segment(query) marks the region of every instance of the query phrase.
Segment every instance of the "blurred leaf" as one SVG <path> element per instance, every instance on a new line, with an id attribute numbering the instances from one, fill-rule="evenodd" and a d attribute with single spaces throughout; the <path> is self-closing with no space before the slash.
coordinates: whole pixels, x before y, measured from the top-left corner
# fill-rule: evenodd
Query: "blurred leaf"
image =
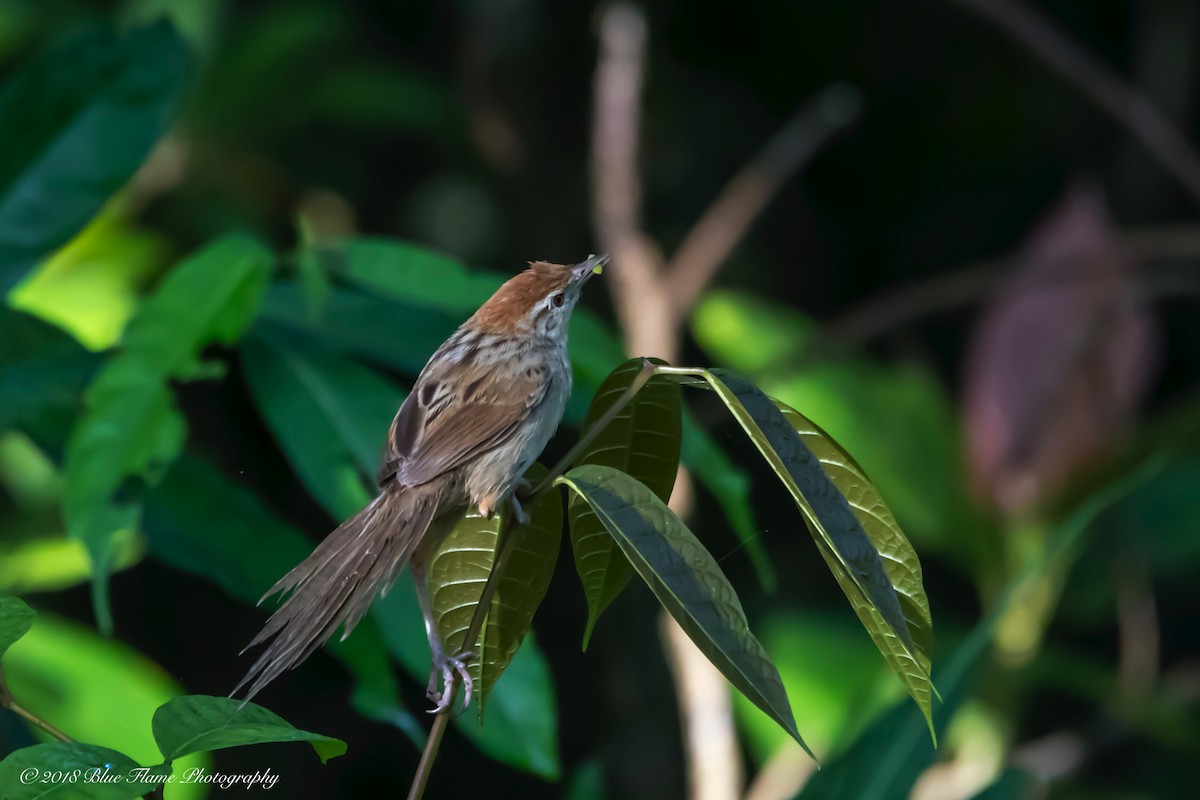
<path id="1" fill-rule="evenodd" d="M 605 787 L 603 767 L 599 760 L 590 759 L 582 763 L 576 768 L 567 785 L 564 796 L 565 800 L 605 800 Z"/>
<path id="2" fill-rule="evenodd" d="M 35 539 L 0 547 L 0 590 L 19 594 L 48 591 L 58 591 L 86 582 L 91 574 L 91 567 L 86 548 L 81 542 L 64 537 Z M 114 573 L 123 570 L 141 561 L 144 549 L 138 538 L 130 532 L 114 534 L 111 568 Z"/>
<path id="3" fill-rule="evenodd" d="M 1200 537 L 1197 533 L 1197 522 L 1200 518 L 1200 497 L 1194 488 L 1200 485 L 1200 457 L 1181 457 L 1175 459 L 1156 474 L 1108 509 L 1099 521 L 1097 539 L 1105 558 L 1125 552 L 1137 553 L 1147 559 L 1156 575 L 1165 578 L 1188 578 L 1200 563 Z"/>
<path id="4" fill-rule="evenodd" d="M 69 535 L 86 543 L 93 562 L 93 602 L 101 630 L 111 631 L 112 623 L 107 596 L 107 577 L 112 565 L 112 533 L 136 525 L 139 504 L 121 490 L 130 478 L 152 483 L 182 448 L 185 424 L 174 406 L 167 381 L 192 379 L 200 370 L 199 351 L 214 343 L 230 344 L 237 339 L 255 314 L 272 260 L 270 254 L 254 241 L 243 237 L 226 237 L 190 257 L 172 271 L 138 313 L 124 336 L 120 352 L 108 360 L 86 391 L 87 409 L 70 433 L 65 460 L 64 512 Z"/>
<path id="5" fill-rule="evenodd" d="M 860 600 L 869 604 L 877 614 L 868 617 L 873 622 L 882 621 L 911 653 L 915 647 L 896 592 L 883 566 L 881 557 L 844 497 L 775 403 L 752 384 L 737 375 L 721 370 L 689 371 L 707 381 L 726 405 L 785 486 L 802 512 L 818 547 L 841 587 L 856 608 L 854 595 L 860 593 Z"/>
<path id="6" fill-rule="evenodd" d="M 213 582 L 229 594 L 253 606 L 277 579 L 310 554 L 316 543 L 269 512 L 249 491 L 236 485 L 205 463 L 185 455 L 173 465 L 163 481 L 146 495 L 143 524 L 151 553 L 169 565 Z M 417 724 L 400 702 L 385 648 L 376 624 L 365 619 L 346 642 L 331 641 L 326 647 L 356 678 L 355 707 L 367 716 L 395 725 L 419 745 L 425 739 Z"/>
<path id="7" fill-rule="evenodd" d="M 895 590 L 913 646 L 912 653 L 895 635 L 871 602 L 844 584 L 843 589 L 863 624 L 886 661 L 926 716 L 932 736 L 937 737 L 932 725 L 930 661 L 933 633 L 929 604 L 922 582 L 921 566 L 917 554 L 900 529 L 883 499 L 853 459 L 812 422 L 785 404 L 779 403 L 779 408 L 820 464 L 825 474 L 846 499 L 853 514 L 881 557 L 888 581 Z M 843 582 L 832 555 L 821 549 L 831 570 Z"/>
<path id="8" fill-rule="evenodd" d="M 751 293 L 716 290 L 705 294 L 693 311 L 692 328 L 697 340 L 716 360 L 740 372 L 756 377 L 795 361 L 804 343 L 811 339 L 816 330 L 816 325 L 790 308 L 761 299 Z M 755 343 L 751 348 L 745 345 L 749 342 Z"/>
<path id="9" fill-rule="evenodd" d="M 305 741 L 311 745 L 323 763 L 346 752 L 346 743 L 334 738 L 297 729 L 281 717 L 258 705 L 226 697 L 192 695 L 173 699 L 155 711 L 152 722 L 153 735 L 161 751 L 168 762 L 193 753 L 210 751 L 249 744 L 280 742 Z"/>
<path id="10" fill-rule="evenodd" d="M 4 661 L 5 678 L 14 696 L 22 705 L 79 741 L 97 742 L 116 749 L 142 764 L 155 765 L 162 759 L 150 731 L 150 719 L 156 708 L 181 693 L 181 689 L 159 665 L 122 643 L 96 635 L 94 631 L 42 610 L 33 628 L 9 650 Z M 204 785 L 176 783 L 166 788 L 168 800 L 194 800 L 206 794 Z M 206 768 L 212 763 L 207 756 L 192 756 L 175 765 L 181 769 Z"/>
<path id="11" fill-rule="evenodd" d="M 1137 264 L 1116 237 L 1100 190 L 1077 187 L 1034 230 L 1019 265 L 985 312 L 966 357 L 965 416 L 968 462 L 975 490 L 1007 513 L 1015 513 L 1039 504 L 1062 489 L 1074 474 L 1131 424 L 1138 400 L 1149 382 L 1156 347 L 1153 316 L 1138 285 Z"/>
<path id="12" fill-rule="evenodd" d="M 621 471 L 640 481 L 664 503 L 669 502 L 678 470 L 681 438 L 681 399 L 679 386 L 667 378 L 652 378 L 607 425 L 578 457 L 575 464 L 595 464 Z M 633 575 L 633 569 L 613 538 L 584 498 L 572 494 L 568 502 L 571 538 L 575 563 L 588 605 L 588 618 L 583 637 L 583 647 L 585 651 L 600 614 L 619 594 Z M 586 433 L 610 409 L 642 371 L 642 359 L 631 359 L 615 369 L 601 385 L 594 396 L 582 429 Z"/>
<path id="13" fill-rule="evenodd" d="M 39 800 L 43 798 L 79 800 L 134 800 L 151 792 L 156 785 L 137 780 L 139 764 L 121 753 L 107 748 L 76 742 L 52 742 L 17 750 L 0 762 L 0 795 L 6 800 Z M 46 782 L 26 780 L 30 770 L 44 778 Z M 85 779 L 89 772 L 110 778 L 104 781 Z"/>
<path id="14" fill-rule="evenodd" d="M 563 527 L 562 500 L 557 492 L 545 492 L 526 508 L 531 522 L 515 528 L 509 533 L 515 537 L 477 645 L 478 657 L 468 665 L 476 684 L 479 714 L 482 720 L 487 698 L 530 629 L 533 617 L 547 590 L 558 557 Z M 474 508 L 451 531 L 427 559 L 426 576 L 429 598 L 439 634 L 449 656 L 468 650 L 464 639 L 492 569 L 503 513 L 494 514 L 491 520 L 481 517 Z M 533 484 L 545 477 L 546 469 L 537 463 L 527 471 L 525 477 Z"/>
<path id="15" fill-rule="evenodd" d="M 99 360 L 60 330 L 30 315 L 0 305 L 0 392 L 0 431 L 27 422 L 49 408 L 73 413 L 84 388 Z"/>
<path id="16" fill-rule="evenodd" d="M 18 598 L 0 595 L 0 659 L 4 656 L 10 646 L 28 632 L 36 615 L 30 607 Z"/>
<path id="17" fill-rule="evenodd" d="M 556 480 L 586 499 L 644 581 L 697 646 L 734 686 L 771 717 L 812 755 L 797 731 L 785 690 L 770 657 L 750 631 L 739 599 L 712 556 L 667 506 L 649 489 L 616 469 L 595 465 L 578 466 Z"/>
<path id="18" fill-rule="evenodd" d="M 773 592 L 778 584 L 774 567 L 763 545 L 750 501 L 751 483 L 749 475 L 741 468 L 729 460 L 725 453 L 699 425 L 684 407 L 682 433 L 681 458 L 696 479 L 718 502 L 728 522 L 744 547 L 760 582 L 768 592 Z"/>
<path id="19" fill-rule="evenodd" d="M 175 116 L 186 75 L 188 55 L 183 41 L 167 22 L 159 22 L 122 38 L 105 29 L 82 30 L 36 58 L 0 89 L 0 120 L 7 120 L 5 146 L 0 153 L 0 287 L 6 288 L 41 258 L 68 241 L 135 172 Z"/>
<path id="20" fill-rule="evenodd" d="M 417 73 L 410 67 L 398 69 L 390 65 L 365 62 L 337 63 L 326 65 L 308 91 L 309 112 L 313 118 L 360 128 L 393 132 L 410 131 L 422 133 L 437 143 L 458 143 L 463 137 L 463 124 L 453 103 L 456 98 L 450 87 L 439 84 L 435 79 Z"/>
<path id="21" fill-rule="evenodd" d="M 1037 796 L 1037 784 L 1032 775 L 1024 771 L 1011 767 L 1006 769 L 993 783 L 975 795 L 971 800 L 1029 800 Z"/>
<path id="22" fill-rule="evenodd" d="M 505 680 L 497 684 L 491 694 L 487 712 L 483 717 L 482 726 L 467 714 L 456 716 L 454 720 L 459 731 L 489 757 L 548 780 L 558 780 L 561 768 L 557 737 L 558 718 L 552 679 L 547 661 L 533 636 L 529 634 L 514 655 L 505 672 Z"/>
<path id="23" fill-rule="evenodd" d="M 345 519 L 361 509 L 374 497 L 374 476 L 389 427 L 405 395 L 401 390 L 373 370 L 331 353 L 291 345 L 281 333 L 262 327 L 242 345 L 242 363 L 251 394 L 279 446 L 311 495 L 337 520 Z"/>
<path id="24" fill-rule="evenodd" d="M 132 227 L 127 220 L 127 203 L 118 195 L 78 235 L 43 262 L 8 294 L 12 305 L 53 323 L 67 331 L 90 350 L 104 350 L 114 345 L 137 308 L 140 288 L 166 263 L 169 247 L 165 240 L 157 235 Z"/>

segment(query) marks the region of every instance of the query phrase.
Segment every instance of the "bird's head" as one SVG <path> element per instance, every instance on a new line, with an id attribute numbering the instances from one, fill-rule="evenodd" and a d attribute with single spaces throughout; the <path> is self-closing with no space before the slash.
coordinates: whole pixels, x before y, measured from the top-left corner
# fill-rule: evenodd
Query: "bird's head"
<path id="1" fill-rule="evenodd" d="M 580 295 L 583 286 L 592 275 L 600 272 L 609 259 L 608 255 L 593 256 L 575 265 L 562 265 L 545 262 L 531 262 L 529 267 L 503 284 L 469 321 L 468 325 L 490 333 L 516 335 L 533 335 L 557 340 L 565 338 L 567 323 Z"/>

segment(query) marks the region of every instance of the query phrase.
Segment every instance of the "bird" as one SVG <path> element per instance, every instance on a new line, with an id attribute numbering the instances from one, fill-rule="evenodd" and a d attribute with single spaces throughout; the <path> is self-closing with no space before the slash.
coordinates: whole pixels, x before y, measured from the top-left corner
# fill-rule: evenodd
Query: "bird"
<path id="1" fill-rule="evenodd" d="M 469 705 L 473 683 L 467 668 L 471 652 L 448 653 L 440 640 L 425 583 L 425 567 L 443 539 L 472 506 L 489 519 L 508 503 L 518 523 L 529 521 L 515 492 L 529 486 L 522 477 L 556 431 L 572 387 L 572 373 L 567 353 L 568 323 L 586 281 L 610 260 L 603 254 L 570 266 L 538 261 L 508 280 L 432 354 L 394 417 L 383 448 L 376 499 L 331 532 L 307 558 L 272 585 L 259 603 L 279 593 L 284 599 L 246 649 L 267 644 L 232 694 L 247 686 L 246 703 L 283 672 L 299 665 L 341 628 L 344 641 L 377 598 L 388 591 L 407 565 L 416 585 L 433 659 L 427 695 L 435 704 L 430 713 L 441 713 L 452 703 L 451 684 L 457 672 L 464 684 L 464 706 Z"/>

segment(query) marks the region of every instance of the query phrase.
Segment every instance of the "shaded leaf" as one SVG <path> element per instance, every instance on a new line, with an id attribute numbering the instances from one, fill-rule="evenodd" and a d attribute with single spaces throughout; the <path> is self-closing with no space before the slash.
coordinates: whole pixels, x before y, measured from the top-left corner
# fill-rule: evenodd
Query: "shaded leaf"
<path id="1" fill-rule="evenodd" d="M 5 120 L 5 146 L 0 153 L 0 287 L 7 289 L 30 267 L 74 236 L 101 207 L 131 177 L 173 120 L 186 79 L 188 55 L 186 45 L 168 23 L 160 22 L 122 37 L 104 28 L 84 29 L 39 56 L 0 89 L 0 120 Z"/>
<path id="2" fill-rule="evenodd" d="M 405 394 L 391 382 L 365 366 L 322 350 L 295 346 L 279 330 L 260 329 L 242 345 L 242 361 L 248 385 L 261 414 L 302 483 L 335 520 L 345 519 L 360 510 L 374 497 L 374 476 L 388 428 Z"/>
<path id="3" fill-rule="evenodd" d="M 278 742 L 305 741 L 311 745 L 323 762 L 346 753 L 346 744 L 338 739 L 298 729 L 279 716 L 260 706 L 231 698 L 194 695 L 172 699 L 155 712 L 152 722 L 153 734 L 165 758 L 170 762 L 188 754 L 250 744 Z"/>
<path id="4" fill-rule="evenodd" d="M 514 528 L 507 563 L 485 619 L 477 653 L 469 668 L 476 683 L 479 712 L 482 719 L 486 699 L 531 627 L 532 619 L 547 590 L 557 559 L 562 536 L 562 503 L 558 493 L 545 492 L 526 508 L 531 522 Z M 450 532 L 429 559 L 426 569 L 427 589 L 438 631 L 448 655 L 468 650 L 464 640 L 494 562 L 502 513 L 485 520 L 474 508 Z M 546 474 L 546 469 L 537 463 L 525 475 L 534 484 Z"/>
<path id="5" fill-rule="evenodd" d="M 678 470 L 681 436 L 681 401 L 679 385 L 664 377 L 651 379 L 609 423 L 577 459 L 576 464 L 596 464 L 622 471 L 640 481 L 665 503 L 669 501 Z M 588 503 L 581 497 L 572 495 L 568 502 L 570 533 L 575 563 L 588 605 L 588 617 L 583 638 L 585 651 L 600 614 L 619 594 L 633 575 L 633 569 Z M 582 430 L 586 433 L 608 411 L 642 371 L 643 360 L 631 359 L 614 370 L 598 389 L 589 408 Z"/>
<path id="6" fill-rule="evenodd" d="M 146 498 L 143 525 L 152 555 L 175 568 L 211 581 L 234 597 L 254 606 L 276 579 L 309 555 L 316 543 L 268 511 L 247 489 L 236 485 L 204 462 L 184 455 Z M 346 641 L 331 640 L 325 648 L 355 676 L 354 705 L 364 715 L 395 725 L 419 746 L 425 738 L 421 728 L 400 702 L 387 653 L 376 624 L 368 617 Z"/>
<path id="7" fill-rule="evenodd" d="M 816 457 L 825 473 L 845 498 L 860 525 L 883 560 L 884 571 L 895 590 L 914 648 L 910 653 L 879 613 L 860 593 L 847 586 L 843 588 L 852 606 L 883 656 L 925 715 L 933 735 L 931 701 L 930 660 L 933 632 L 928 599 L 923 586 L 920 562 L 915 551 L 897 524 L 886 503 L 855 461 L 812 422 L 785 404 L 777 403 L 786 419 L 801 436 L 807 448 Z M 822 548 L 822 553 L 840 584 L 844 579 L 832 553 Z"/>
<path id="8" fill-rule="evenodd" d="M 643 580 L 698 647 L 738 690 L 781 725 L 796 741 L 809 750 L 798 733 L 784 687 L 768 654 L 750 631 L 738 597 L 710 553 L 654 493 L 630 477 L 608 467 L 589 465 L 574 468 L 556 480 L 586 499 Z"/>
<path id="9" fill-rule="evenodd" d="M 34 611 L 19 598 L 8 596 L 0 596 L 0 659 L 4 656 L 10 646 L 28 632 L 36 615 Z"/>
<path id="10" fill-rule="evenodd" d="M 0 382 L 0 431 L 23 424 L 48 411 L 73 414 L 86 384 L 99 360 L 61 330 L 25 313 L 0 304 Z"/>
<path id="11" fill-rule="evenodd" d="M 224 238 L 185 260 L 163 282 L 135 317 L 125 334 L 120 352 L 108 360 L 86 391 L 87 409 L 70 433 L 65 458 L 64 514 L 69 535 L 86 543 L 93 561 L 93 601 L 101 629 L 112 629 L 107 597 L 107 576 L 112 562 L 112 532 L 135 526 L 140 505 L 126 493 L 118 495 L 129 478 L 152 483 L 179 452 L 183 443 L 185 425 L 173 402 L 168 381 L 193 379 L 202 369 L 197 355 L 209 344 L 235 342 L 254 315 L 272 263 L 271 255 L 253 240 L 238 236 Z"/>
<path id="12" fill-rule="evenodd" d="M 155 784 L 141 781 L 140 765 L 120 752 L 103 747 L 75 742 L 55 742 L 36 745 L 15 751 L 0 762 L 0 796 L 7 800 L 133 800 L 149 793 L 155 788 Z M 152 770 L 156 775 L 169 770 L 160 768 Z M 28 780 L 30 773 L 39 777 L 32 781 Z"/>

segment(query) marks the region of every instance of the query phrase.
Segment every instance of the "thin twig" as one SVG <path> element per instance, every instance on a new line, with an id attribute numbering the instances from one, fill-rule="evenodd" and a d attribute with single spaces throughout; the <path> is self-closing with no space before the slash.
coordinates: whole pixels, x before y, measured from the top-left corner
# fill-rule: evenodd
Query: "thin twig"
<path id="1" fill-rule="evenodd" d="M 689 232 L 667 267 L 667 293 L 680 315 L 687 311 L 778 190 L 819 151 L 859 117 L 862 103 L 857 90 L 845 84 L 834 84 L 825 88 L 793 115 L 765 146 L 725 187 Z"/>
<path id="2" fill-rule="evenodd" d="M 61 742 L 69 742 L 73 741 L 68 735 L 23 707 L 15 701 L 5 681 L 2 670 L 0 668 L 0 708 L 6 708 L 49 735 Z"/>
<path id="3" fill-rule="evenodd" d="M 1161 166 L 1184 186 L 1196 200 L 1200 201 L 1200 157 L 1180 132 L 1152 102 L 1125 82 L 1122 78 L 1062 32 L 1032 8 L 1014 0 L 956 0 L 1007 33 L 1085 94 L 1137 139 L 1159 161 Z"/>

